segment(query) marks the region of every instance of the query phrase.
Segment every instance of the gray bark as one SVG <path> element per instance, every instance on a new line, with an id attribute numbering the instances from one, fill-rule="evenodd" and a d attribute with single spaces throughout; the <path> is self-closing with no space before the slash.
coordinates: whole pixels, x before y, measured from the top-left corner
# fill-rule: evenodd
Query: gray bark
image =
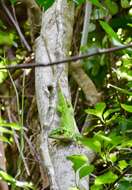
<path id="1" fill-rule="evenodd" d="M 38 68 L 35 69 L 35 76 L 36 90 L 37 104 L 39 113 L 41 128 L 40 140 L 40 144 L 39 144 L 42 162 L 42 168 L 47 170 L 48 175 L 49 179 L 50 189 L 55 190 L 67 190 L 71 187 L 75 187 L 76 185 L 75 175 L 71 166 L 71 162 L 66 159 L 66 156 L 77 154 L 86 154 L 91 162 L 94 157 L 94 153 L 90 150 L 79 146 L 74 144 L 65 145 L 65 146 L 61 144 L 57 145 L 54 144 L 54 141 L 48 138 L 48 134 L 53 128 L 57 128 L 59 125 L 59 117 L 56 111 L 58 85 L 59 84 L 63 93 L 70 102 L 70 98 L 71 99 L 69 90 L 68 81 L 68 65 L 61 65 L 57 66 Z M 47 10 L 42 16 L 42 24 L 41 33 L 39 37 L 36 41 L 36 63 L 45 63 L 65 58 L 68 54 L 70 47 L 72 38 L 72 34 L 74 18 L 74 5 L 70 2 L 65 1 L 67 0 L 56 0 L 52 7 Z M 88 178 L 84 178 L 79 184 L 81 190 L 89 190 Z"/>

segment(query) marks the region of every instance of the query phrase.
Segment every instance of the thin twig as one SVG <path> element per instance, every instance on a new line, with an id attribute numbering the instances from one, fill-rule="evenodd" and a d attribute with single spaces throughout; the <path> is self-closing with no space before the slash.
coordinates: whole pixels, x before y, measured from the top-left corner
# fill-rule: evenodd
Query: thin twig
<path id="1" fill-rule="evenodd" d="M 35 162 L 36 160 L 39 164 L 41 162 L 39 154 L 37 152 L 34 147 L 32 143 L 25 133 L 24 132 L 24 137 L 30 149 L 30 151 L 32 155 L 35 159 Z M 33 158 L 33 160 L 34 160 L 34 159 Z"/>
<path id="2" fill-rule="evenodd" d="M 81 45 L 81 47 L 86 46 L 88 38 L 89 28 L 90 21 L 92 9 L 92 5 L 91 2 L 86 2 L 85 7 L 85 12 L 84 21 L 82 34 L 81 43 L 80 47 Z M 82 54 L 80 50 L 80 56 Z"/>
<path id="3" fill-rule="evenodd" d="M 4 1 L 5 0 L 1 0 L 2 4 L 3 7 L 6 13 L 11 21 L 15 27 L 18 33 L 18 35 L 19 35 L 21 40 L 28 51 L 31 52 L 31 48 L 25 38 L 18 24 L 18 21 L 17 23 L 15 18 L 14 20 L 14 18 L 7 7 Z"/>
<path id="4" fill-rule="evenodd" d="M 14 133 L 14 138 L 16 145 L 21 157 L 23 162 L 28 176 L 30 176 L 30 172 L 26 161 L 22 151 L 21 152 L 21 147 L 20 147 L 16 132 L 14 131 L 16 130 L 12 129 Z M 10 122 L 12 122 L 10 109 L 11 108 L 7 107 L 7 111 L 8 117 Z M 20 171 L 18 171 L 17 176 L 20 174 Z"/>
<path id="5" fill-rule="evenodd" d="M 90 57 L 98 55 L 106 54 L 109 53 L 121 50 L 131 47 L 132 47 L 132 43 L 130 44 L 124 45 L 119 47 L 115 47 L 106 49 L 97 49 L 97 51 L 93 53 L 89 53 L 78 56 L 78 55 L 67 58 L 62 60 L 50 62 L 44 63 L 40 63 L 28 64 L 12 65 L 7 66 L 3 67 L 0 67 L 0 70 L 9 69 L 28 69 L 38 67 L 46 67 L 56 65 L 64 64 L 72 62 L 76 62 L 76 61 L 84 59 Z"/>

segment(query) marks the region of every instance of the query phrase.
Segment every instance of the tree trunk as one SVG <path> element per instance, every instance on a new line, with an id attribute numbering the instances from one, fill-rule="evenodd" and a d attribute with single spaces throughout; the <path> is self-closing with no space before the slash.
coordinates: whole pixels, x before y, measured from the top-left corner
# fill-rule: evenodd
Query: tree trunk
<path id="1" fill-rule="evenodd" d="M 71 162 L 66 159 L 67 156 L 74 154 L 86 154 L 91 162 L 94 156 L 92 151 L 79 146 L 74 144 L 68 144 L 64 146 L 63 144 L 55 145 L 53 140 L 48 137 L 49 132 L 55 128 L 59 127 L 59 121 L 60 119 L 57 113 L 56 109 L 58 89 L 58 82 L 61 89 L 67 100 L 71 100 L 68 83 L 68 65 L 56 65 L 56 66 L 41 68 L 36 68 L 35 71 L 36 95 L 37 99 L 37 103 L 41 127 L 40 138 L 40 144 L 39 144 L 42 162 L 41 168 L 46 169 L 48 175 L 49 181 L 50 189 L 55 190 L 67 190 L 71 187 L 75 187 L 76 185 L 75 175 L 71 166 Z M 70 49 L 72 37 L 74 17 L 74 6 L 72 2 L 65 0 L 56 0 L 52 7 L 47 10 L 42 16 L 42 20 L 41 33 L 39 37 L 36 41 L 36 63 L 46 63 L 52 61 L 63 59 L 67 56 Z M 87 178 L 84 178 L 79 184 L 80 189 L 83 190 L 83 189 L 87 190 L 89 189 L 88 180 Z"/>

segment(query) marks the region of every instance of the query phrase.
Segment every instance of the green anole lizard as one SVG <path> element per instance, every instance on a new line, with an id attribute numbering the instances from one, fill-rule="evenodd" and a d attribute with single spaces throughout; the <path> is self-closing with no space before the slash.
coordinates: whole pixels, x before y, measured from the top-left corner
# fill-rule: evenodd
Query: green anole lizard
<path id="1" fill-rule="evenodd" d="M 57 110 L 60 114 L 60 126 L 57 128 L 52 130 L 49 135 L 49 138 L 53 138 L 54 139 L 59 140 L 66 143 L 66 142 L 70 142 L 68 143 L 75 141 L 76 143 L 81 135 L 76 129 L 76 125 L 74 117 L 74 111 L 70 102 L 67 101 L 62 92 L 60 88 L 59 90 L 58 95 L 58 103 Z"/>

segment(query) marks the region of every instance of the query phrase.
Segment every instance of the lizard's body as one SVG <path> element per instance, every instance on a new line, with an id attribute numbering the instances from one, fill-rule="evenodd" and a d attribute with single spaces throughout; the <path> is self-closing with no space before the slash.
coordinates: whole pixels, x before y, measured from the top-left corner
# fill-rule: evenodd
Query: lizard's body
<path id="1" fill-rule="evenodd" d="M 58 103 L 57 110 L 60 114 L 60 126 L 57 128 L 51 131 L 51 134 L 50 132 L 49 137 L 54 139 L 59 140 L 63 142 L 68 142 L 77 141 L 80 135 L 81 136 L 79 132 L 77 132 L 76 127 L 76 125 L 74 117 L 74 111 L 72 107 L 71 103 L 66 100 L 61 90 L 62 89 L 59 89 L 58 96 Z"/>

